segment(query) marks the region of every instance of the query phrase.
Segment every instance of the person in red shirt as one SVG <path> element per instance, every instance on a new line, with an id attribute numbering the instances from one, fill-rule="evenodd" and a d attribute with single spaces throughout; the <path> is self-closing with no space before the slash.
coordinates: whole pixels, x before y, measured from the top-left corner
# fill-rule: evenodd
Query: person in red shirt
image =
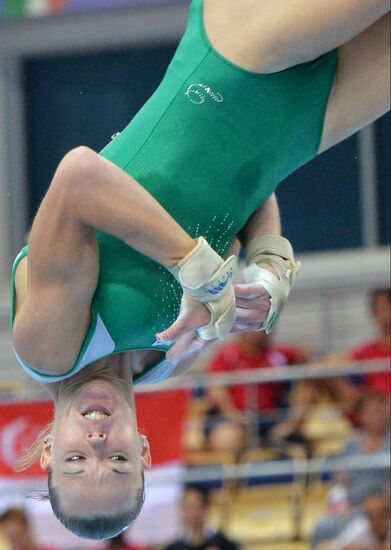
<path id="1" fill-rule="evenodd" d="M 390 289 L 376 289 L 372 294 L 372 311 L 378 330 L 378 338 L 365 343 L 354 349 L 349 353 L 350 359 L 357 360 L 390 359 L 391 353 L 391 302 Z M 367 374 L 360 379 L 361 385 L 366 390 L 376 391 L 390 395 L 390 371 Z"/>
<path id="2" fill-rule="evenodd" d="M 391 303 L 390 288 L 382 288 L 371 291 L 370 306 L 372 316 L 377 329 L 377 337 L 354 348 L 344 354 L 330 354 L 325 357 L 325 362 L 344 361 L 366 361 L 378 359 L 390 359 L 391 353 Z M 360 421 L 357 411 L 363 396 L 369 392 L 378 392 L 390 396 L 390 370 L 383 372 L 373 373 L 340 378 L 329 379 L 323 383 L 335 401 L 340 403 L 345 414 L 354 427 L 360 427 Z"/>
<path id="3" fill-rule="evenodd" d="M 257 420 L 257 429 L 255 435 L 262 439 L 268 438 L 272 429 L 286 419 L 285 414 L 281 411 L 281 407 L 286 404 L 290 387 L 283 383 L 269 383 L 248 386 L 214 387 L 209 388 L 208 395 L 210 406 L 206 420 L 205 433 L 211 450 L 228 451 L 237 456 L 244 450 L 249 427 L 252 428 L 254 424 L 249 421 L 249 413 L 254 415 Z M 240 371 L 252 369 L 277 368 L 288 365 L 305 363 L 308 355 L 302 350 L 297 348 L 273 344 L 269 336 L 263 331 L 241 334 L 237 339 L 221 348 L 212 361 L 208 370 L 212 373 L 228 373 L 237 372 L 240 380 Z"/>

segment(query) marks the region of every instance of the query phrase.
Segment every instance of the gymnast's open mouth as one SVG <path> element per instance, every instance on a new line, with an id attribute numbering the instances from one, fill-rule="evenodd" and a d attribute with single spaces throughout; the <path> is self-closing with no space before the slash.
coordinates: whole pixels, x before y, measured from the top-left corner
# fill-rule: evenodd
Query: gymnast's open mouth
<path id="1" fill-rule="evenodd" d="M 82 416 L 88 420 L 99 421 L 105 420 L 111 416 L 111 411 L 105 407 L 100 406 L 102 405 L 97 405 L 93 404 L 95 405 L 90 405 L 82 409 L 81 412 Z"/>

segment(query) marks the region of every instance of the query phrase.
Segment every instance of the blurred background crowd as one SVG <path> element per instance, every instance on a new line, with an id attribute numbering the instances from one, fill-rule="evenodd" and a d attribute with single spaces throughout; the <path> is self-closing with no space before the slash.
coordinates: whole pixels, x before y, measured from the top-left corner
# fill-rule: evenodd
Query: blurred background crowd
<path id="1" fill-rule="evenodd" d="M 382 364 L 390 359 L 390 288 L 375 289 L 368 299 L 368 322 L 374 323 L 376 337 L 344 353 L 329 353 L 314 360 L 308 349 L 285 345 L 262 332 L 244 334 L 234 338 L 211 354 L 203 372 L 213 377 L 217 373 L 236 373 L 238 383 L 243 373 L 267 371 L 293 365 L 308 365 L 323 370 L 329 365 L 358 365 L 355 373 L 349 376 L 230 386 L 215 384 L 207 388 L 196 387 L 186 392 L 184 412 L 180 422 L 173 422 L 173 430 L 181 430 L 180 444 L 182 465 L 191 472 L 195 468 L 236 464 L 323 459 L 323 472 L 290 476 L 286 474 L 257 478 L 250 474 L 242 479 L 217 479 L 178 486 L 180 495 L 176 503 L 176 537 L 157 547 L 173 550 L 210 548 L 233 549 L 247 546 L 246 523 L 256 547 L 257 530 L 261 541 L 263 534 L 262 524 L 272 525 L 281 522 L 282 531 L 290 528 L 292 537 L 306 540 L 304 548 L 323 550 L 385 550 L 390 545 L 389 468 L 365 464 L 372 456 L 390 454 L 390 372 L 386 370 L 360 374 L 360 365 L 377 360 Z M 40 546 L 35 539 L 27 508 L 11 506 L 0 511 L 0 549 L 5 550 L 54 550 L 55 546 Z M 102 548 L 126 550 L 141 547 L 124 534 L 102 546 L 90 545 L 91 550 Z M 360 457 L 364 465 L 358 471 L 338 467 L 340 457 L 356 459 Z M 289 548 L 289 533 L 286 542 L 281 548 Z M 153 520 L 158 525 L 160 520 L 158 515 Z M 165 406 L 164 395 L 159 407 Z M 262 511 L 271 517 L 262 518 Z"/>
<path id="2" fill-rule="evenodd" d="M 151 440 L 154 467 L 147 474 L 147 497 L 144 510 L 134 526 L 110 542 L 92 543 L 69 536 L 52 515 L 47 503 L 25 496 L 46 486 L 38 467 L 18 476 L 13 471 L 17 458 L 51 416 L 51 406 L 41 389 L 23 376 L 13 358 L 8 329 L 9 275 L 13 259 L 23 244 L 33 216 L 60 158 L 71 148 L 82 143 L 98 150 L 133 117 L 160 81 L 183 30 L 189 1 L 183 0 L 0 0 L 0 550 L 117 550 L 158 549 L 231 550 L 385 550 L 390 548 L 389 472 L 390 438 L 390 399 L 389 148 L 389 115 L 287 178 L 278 191 L 285 235 L 291 240 L 304 266 L 275 334 L 249 333 L 207 348 L 186 380 L 186 388 L 172 387 L 160 393 L 140 394 L 137 399 L 139 422 Z"/>

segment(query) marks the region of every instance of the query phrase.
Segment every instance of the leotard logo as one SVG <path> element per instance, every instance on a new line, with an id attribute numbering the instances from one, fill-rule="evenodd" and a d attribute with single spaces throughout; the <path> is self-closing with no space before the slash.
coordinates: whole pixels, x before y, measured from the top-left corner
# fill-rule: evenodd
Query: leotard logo
<path id="1" fill-rule="evenodd" d="M 207 98 L 209 98 L 215 102 L 220 103 L 224 101 L 223 96 L 219 93 L 212 90 L 210 86 L 202 83 L 195 83 L 190 85 L 187 89 L 185 93 L 190 102 L 199 105 L 205 103 Z"/>

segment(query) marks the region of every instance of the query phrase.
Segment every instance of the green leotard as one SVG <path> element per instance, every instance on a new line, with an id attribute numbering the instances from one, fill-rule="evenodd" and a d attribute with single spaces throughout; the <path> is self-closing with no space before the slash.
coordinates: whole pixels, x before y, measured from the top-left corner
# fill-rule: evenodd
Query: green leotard
<path id="1" fill-rule="evenodd" d="M 212 48 L 205 31 L 203 17 L 203 0 L 193 0 L 186 32 L 161 84 L 150 99 L 130 123 L 100 154 L 121 168 L 147 189 L 192 237 L 203 235 L 219 255 L 224 255 L 238 232 L 252 215 L 271 195 L 280 181 L 316 155 L 321 138 L 325 112 L 337 65 L 337 51 L 332 51 L 315 60 L 273 74 L 259 74 L 242 69 L 230 62 Z M 180 288 L 168 271 L 112 236 L 97 231 L 100 253 L 100 273 L 98 286 L 93 301 L 93 321 L 76 365 L 66 376 L 72 375 L 93 360 L 108 354 L 135 349 L 151 349 L 156 333 L 169 326 L 178 314 L 181 292 Z M 170 369 L 165 363 L 139 378 L 149 383 L 170 376 Z M 53 381 L 34 372 L 22 362 L 23 368 L 40 381 Z M 14 273 L 19 260 L 28 252 L 25 248 L 15 262 Z M 130 204 L 129 217 L 137 206 Z"/>

